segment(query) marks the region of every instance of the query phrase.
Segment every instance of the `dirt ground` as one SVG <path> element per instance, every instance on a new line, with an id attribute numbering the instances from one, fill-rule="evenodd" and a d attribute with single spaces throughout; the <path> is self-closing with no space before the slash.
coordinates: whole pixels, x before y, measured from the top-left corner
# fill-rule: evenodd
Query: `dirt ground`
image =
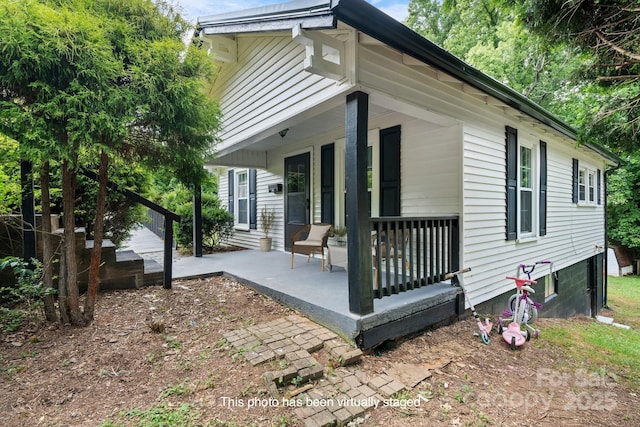
<path id="1" fill-rule="evenodd" d="M 289 315 L 292 311 L 225 277 L 209 278 L 174 282 L 171 291 L 160 287 L 105 293 L 100 296 L 94 323 L 87 328 L 51 327 L 0 336 L 0 426 L 71 426 L 136 425 L 135 409 L 150 412 L 150 408 L 186 408 L 198 418 L 191 425 L 236 426 L 301 426 L 292 408 L 276 405 L 250 408 L 225 402 L 247 402 L 253 398 L 269 398 L 260 376 L 278 362 L 254 367 L 232 352 L 221 337 L 226 332 Z M 382 426 L 640 426 L 637 394 L 619 383 L 613 374 L 600 374 L 576 365 L 558 350 L 544 341 L 544 326 L 561 320 L 540 319 L 541 338 L 514 352 L 496 336 L 487 347 L 471 335 L 476 325 L 468 320 L 386 344 L 365 354 L 357 368 L 372 374 L 424 372 L 408 389 L 397 396 L 404 405 L 380 407 L 353 421 L 351 425 Z"/>

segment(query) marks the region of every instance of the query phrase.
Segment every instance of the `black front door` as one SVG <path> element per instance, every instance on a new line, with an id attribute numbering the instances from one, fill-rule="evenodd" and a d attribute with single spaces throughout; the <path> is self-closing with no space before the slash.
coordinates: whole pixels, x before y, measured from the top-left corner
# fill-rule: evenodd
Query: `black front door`
<path id="1" fill-rule="evenodd" d="M 284 163 L 285 191 L 285 250 L 291 250 L 291 237 L 298 229 L 310 223 L 310 154 L 309 152 L 286 158 Z"/>

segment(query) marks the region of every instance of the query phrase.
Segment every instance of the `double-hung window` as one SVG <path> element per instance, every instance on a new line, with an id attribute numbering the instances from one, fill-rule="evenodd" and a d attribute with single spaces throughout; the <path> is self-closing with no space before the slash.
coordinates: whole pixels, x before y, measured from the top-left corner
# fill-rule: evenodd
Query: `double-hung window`
<path id="1" fill-rule="evenodd" d="M 257 174 L 256 169 L 230 169 L 228 172 L 228 211 L 234 215 L 234 227 L 239 230 L 245 230 L 256 229 L 257 223 L 257 205 L 256 194 Z"/>
<path id="2" fill-rule="evenodd" d="M 544 141 L 535 142 L 528 140 L 519 141 L 516 128 L 506 127 L 506 240 L 517 240 L 528 239 L 546 235 L 547 175 L 547 145 Z"/>
<path id="3" fill-rule="evenodd" d="M 590 205 L 595 206 L 601 203 L 600 195 L 601 177 L 601 171 L 584 164 L 583 164 L 576 159 L 573 159 L 573 202 L 579 205 Z"/>
<path id="4" fill-rule="evenodd" d="M 534 199 L 534 176 L 533 161 L 534 159 L 532 147 L 520 145 L 519 150 L 519 181 L 518 185 L 519 197 L 519 237 L 532 236 L 534 232 L 534 222 L 535 220 L 534 213 L 536 206 L 536 202 Z"/>
<path id="5" fill-rule="evenodd" d="M 595 194 L 596 196 L 595 181 L 595 171 L 591 170 L 587 168 L 581 167 L 579 170 L 578 182 L 579 190 L 578 189 L 579 197 L 579 203 L 590 204 L 596 204 Z"/>
<path id="6" fill-rule="evenodd" d="M 249 229 L 249 187 L 248 170 L 240 170 L 236 172 L 236 177 L 235 181 L 236 185 L 235 192 L 236 196 L 235 205 L 236 209 L 235 224 L 236 227 L 242 229 Z"/>

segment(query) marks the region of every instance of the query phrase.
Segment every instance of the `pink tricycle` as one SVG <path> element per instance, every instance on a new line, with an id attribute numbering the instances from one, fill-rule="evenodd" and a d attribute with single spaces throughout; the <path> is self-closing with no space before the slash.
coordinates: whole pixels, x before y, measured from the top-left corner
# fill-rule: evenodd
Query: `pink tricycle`
<path id="1" fill-rule="evenodd" d="M 502 314 L 508 318 L 498 318 L 498 333 L 502 335 L 505 341 L 510 345 L 511 349 L 521 346 L 532 337 L 539 337 L 539 330 L 530 326 L 538 319 L 538 311 L 542 306 L 541 304 L 532 300 L 531 295 L 536 293 L 530 285 L 538 283 L 531 279 L 532 274 L 536 267 L 540 265 L 549 265 L 549 274 L 553 273 L 553 262 L 548 260 L 544 260 L 529 264 L 519 264 L 517 272 L 518 277 L 522 271 L 528 277 L 526 278 L 508 276 L 507 278 L 514 281 L 516 285 L 516 292 L 509 300 L 509 309 Z M 505 331 L 502 325 L 505 321 L 510 322 Z"/>
<path id="2" fill-rule="evenodd" d="M 512 350 L 523 345 L 526 341 L 530 340 L 533 330 L 533 334 L 536 338 L 540 332 L 536 329 L 533 329 L 529 324 L 529 319 L 535 317 L 531 314 L 534 310 L 537 318 L 537 308 L 534 302 L 528 297 L 535 292 L 529 285 L 533 285 L 537 283 L 535 280 L 509 276 L 507 278 L 515 281 L 516 287 L 516 294 L 511 298 L 510 302 L 511 311 L 505 311 L 505 315 L 512 316 L 506 319 L 498 318 L 498 332 L 509 345 Z M 505 330 L 503 326 L 503 322 L 510 322 Z"/>

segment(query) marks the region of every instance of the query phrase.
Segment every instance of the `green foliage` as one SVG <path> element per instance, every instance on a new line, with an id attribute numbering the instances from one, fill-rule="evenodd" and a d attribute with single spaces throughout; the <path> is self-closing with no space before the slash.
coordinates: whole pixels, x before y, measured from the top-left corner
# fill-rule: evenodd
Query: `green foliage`
<path id="1" fill-rule="evenodd" d="M 624 167 L 613 173 L 610 177 L 608 189 L 610 193 L 608 200 L 608 226 L 609 238 L 613 241 L 621 244 L 640 252 L 640 154 L 635 154 Z"/>
<path id="2" fill-rule="evenodd" d="M 572 55 L 567 45 L 557 45 L 551 46 L 541 37 L 531 32 L 518 18 L 522 12 L 517 3 L 498 0 L 461 0 L 451 1 L 429 0 L 412 0 L 409 6 L 408 25 L 421 34 L 443 47 L 463 60 L 546 108 L 558 97 L 562 97 L 574 88 L 563 83 L 576 74 L 579 69 L 580 62 Z"/>
<path id="3" fill-rule="evenodd" d="M 5 136 L 0 133 L 0 158 L 3 160 L 0 163 L 0 202 L 0 214 L 7 214 L 16 211 L 20 204 L 20 177 L 18 147 L 17 142 Z"/>
<path id="4" fill-rule="evenodd" d="M 130 164 L 141 161 L 155 170 L 162 170 L 190 185 L 197 184 L 204 175 L 203 162 L 217 141 L 216 133 L 220 116 L 216 102 L 208 97 L 204 89 L 213 76 L 213 65 L 206 51 L 192 44 L 185 49 L 183 37 L 190 27 L 168 2 L 145 0 L 23 0 L 2 2 L 0 13 L 0 131 L 20 143 L 20 157 L 33 161 L 36 168 L 44 161 L 55 162 L 65 170 L 64 213 L 69 224 L 75 221 L 75 203 L 80 195 L 74 194 L 79 167 L 104 154 L 112 161 L 117 157 Z M 81 324 L 81 320 L 74 254 L 70 252 L 66 271 L 70 305 L 67 311 L 72 323 Z M 84 306 L 85 314 L 93 312 L 92 303 Z M 67 229 L 67 242 L 71 242 L 72 230 Z"/>
<path id="5" fill-rule="evenodd" d="M 133 425 L 141 427 L 162 427 L 166 426 L 179 427 L 187 427 L 201 425 L 199 421 L 200 415 L 198 409 L 192 405 L 186 404 L 182 404 L 178 407 L 172 407 L 168 404 L 157 405 L 146 410 L 134 409 L 120 413 L 119 418 L 129 421 L 125 425 Z M 111 420 L 107 420 L 100 427 L 113 427 L 121 425 Z"/>
<path id="6" fill-rule="evenodd" d="M 0 327 L 5 332 L 13 332 L 25 321 L 35 323 L 44 318 L 44 304 L 43 300 L 45 296 L 55 293 L 55 289 L 44 287 L 42 279 L 42 265 L 38 260 L 32 259 L 33 267 L 23 260 L 16 257 L 7 257 L 0 260 L 0 271 L 10 269 L 13 273 L 15 283 L 11 285 L 0 287 Z"/>
<path id="7" fill-rule="evenodd" d="M 540 1 L 536 0 L 520 0 L 523 6 L 522 16 L 528 27 L 546 39 L 549 46 L 553 46 L 559 43 L 569 43 L 593 58 L 589 66 L 584 67 L 585 78 L 600 86 L 606 95 L 601 103 L 593 105 L 598 111 L 590 117 L 589 126 L 585 126 L 585 136 L 605 140 L 608 146 L 632 152 L 640 148 L 640 61 L 638 61 L 638 39 L 640 35 L 640 21 L 638 17 L 637 2 L 610 0 L 588 0 L 568 2 L 557 0 Z"/>
<path id="8" fill-rule="evenodd" d="M 624 379 L 624 383 L 636 390 L 640 390 L 640 379 L 637 375 L 637 367 L 640 362 L 640 348 L 637 344 L 640 339 L 640 332 L 633 329 L 628 330 L 594 321 L 576 321 L 545 327 L 543 341 L 537 341 L 534 345 L 557 346 L 564 356 L 556 363 L 565 365 L 570 362 L 593 371 L 605 370 L 619 376 Z"/>
<path id="9" fill-rule="evenodd" d="M 203 247 L 212 248 L 226 242 L 234 233 L 233 216 L 221 206 L 216 194 L 217 184 L 215 176 L 209 174 L 202 185 L 202 221 Z M 161 201 L 162 205 L 179 215 L 181 219 L 180 223 L 175 225 L 175 237 L 178 244 L 182 247 L 192 245 L 193 233 L 193 192 L 173 179 L 168 183 L 159 180 L 157 185 L 161 188 L 166 190 L 173 187 L 174 189 L 164 194 Z"/>
<path id="10" fill-rule="evenodd" d="M 640 148 L 640 78 L 638 61 L 627 61 L 628 55 L 613 51 L 601 40 L 594 43 L 596 22 L 604 28 L 615 29 L 602 37 L 617 34 L 616 40 L 630 52 L 638 52 L 637 38 L 640 33 L 640 19 L 630 19 L 636 16 L 618 2 L 594 0 L 577 2 L 525 0 L 411 0 L 407 22 L 409 26 L 472 65 L 533 100 L 576 129 L 579 140 L 599 144 L 619 153 L 633 153 Z M 640 177 L 636 160 L 612 175 L 609 190 L 609 231 L 611 239 L 635 249 L 640 249 Z"/>
<path id="11" fill-rule="evenodd" d="M 118 246 L 128 238 L 130 230 L 145 220 L 146 207 L 115 191 L 107 191 L 107 206 L 104 221 L 104 236 Z M 78 187 L 76 192 L 78 196 L 78 201 L 76 205 L 76 223 L 86 228 L 88 238 L 93 238 L 94 226 L 96 215 L 96 203 L 99 183 L 81 175 L 78 178 Z M 110 168 L 109 179 L 121 188 L 128 189 L 145 197 L 151 181 L 150 173 L 137 164 L 129 164 L 117 159 Z"/>

